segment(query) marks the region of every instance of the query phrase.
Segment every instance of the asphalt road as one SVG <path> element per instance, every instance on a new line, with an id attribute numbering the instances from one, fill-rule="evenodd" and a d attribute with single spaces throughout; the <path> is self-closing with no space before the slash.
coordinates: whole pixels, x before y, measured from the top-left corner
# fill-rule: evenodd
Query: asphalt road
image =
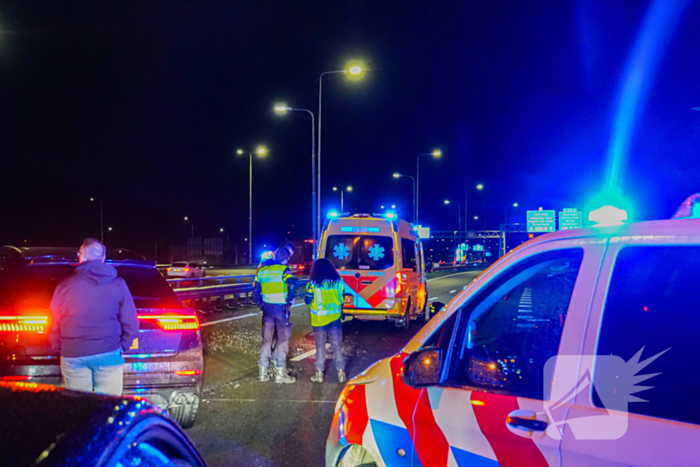
<path id="1" fill-rule="evenodd" d="M 202 331 L 205 353 L 205 383 L 202 402 L 197 424 L 187 432 L 210 467 L 238 465 L 251 466 L 323 466 L 325 461 L 325 445 L 337 397 L 344 386 L 339 383 L 328 351 L 326 363 L 326 377 L 323 385 L 312 383 L 315 345 L 307 305 L 293 307 L 292 316 L 294 330 L 290 344 L 289 359 L 298 357 L 300 361 L 290 361 L 289 367 L 297 378 L 296 384 L 261 383 L 257 381 L 257 363 L 261 338 L 261 319 L 257 308 L 240 309 L 234 312 L 209 315 L 203 320 Z M 402 331 L 392 323 L 370 322 L 349 319 L 343 323 L 344 337 L 343 349 L 346 359 L 346 370 L 349 377 L 356 375 L 378 359 L 387 357 L 399 351 L 421 327 L 421 323 L 413 321 L 408 331 Z M 480 271 L 469 271 L 438 277 L 429 281 L 429 298 L 447 303 L 460 290 L 478 275 Z"/>

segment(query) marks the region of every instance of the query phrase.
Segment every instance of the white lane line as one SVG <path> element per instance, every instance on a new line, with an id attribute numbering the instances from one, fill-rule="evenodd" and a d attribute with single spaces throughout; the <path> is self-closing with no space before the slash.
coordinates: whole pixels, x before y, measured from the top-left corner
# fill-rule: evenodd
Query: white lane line
<path id="1" fill-rule="evenodd" d="M 291 306 L 292 308 L 307 305 L 303 302 L 299 302 L 301 303 L 297 303 Z"/>
<path id="2" fill-rule="evenodd" d="M 200 324 L 200 327 L 203 327 L 221 323 L 236 320 L 242 319 L 250 317 L 257 316 L 261 314 L 261 312 L 256 312 L 258 313 L 251 313 L 243 315 L 232 317 L 214 321 L 205 322 Z"/>
<path id="3" fill-rule="evenodd" d="M 338 401 L 318 400 L 284 400 L 274 399 L 274 402 L 289 403 L 309 403 L 330 404 L 334 404 Z M 218 399 L 204 399 L 208 401 L 223 402 L 264 402 L 268 403 L 271 401 L 268 399 L 222 399 L 216 398 Z"/>
<path id="4" fill-rule="evenodd" d="M 449 292 L 450 294 L 458 292 L 456 291 L 458 290 L 453 290 Z"/>
<path id="5" fill-rule="evenodd" d="M 440 297 L 432 297 L 434 298 L 429 298 L 428 302 L 429 301 L 433 301 L 438 299 Z"/>
<path id="6" fill-rule="evenodd" d="M 433 281 L 435 281 L 451 277 L 459 275 L 463 275 L 463 274 L 475 272 L 476 271 L 463 271 L 465 272 L 456 273 L 443 276 L 442 276 L 435 278 L 428 279 L 428 282 Z"/>
<path id="7" fill-rule="evenodd" d="M 316 349 L 312 349 L 312 350 L 306 352 L 295 357 L 291 359 L 290 360 L 295 362 L 304 360 L 305 359 L 315 355 L 316 353 Z M 330 343 L 326 343 L 326 350 L 330 349 Z"/>

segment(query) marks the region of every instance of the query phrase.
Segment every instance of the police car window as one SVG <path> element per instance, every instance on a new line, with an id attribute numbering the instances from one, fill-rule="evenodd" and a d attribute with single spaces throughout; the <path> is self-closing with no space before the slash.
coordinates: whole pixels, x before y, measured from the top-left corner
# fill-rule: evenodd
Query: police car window
<path id="1" fill-rule="evenodd" d="M 417 267 L 416 246 L 415 242 L 409 239 L 402 238 L 401 241 L 402 253 L 403 265 L 403 269 L 410 269 L 417 272 Z"/>
<path id="2" fill-rule="evenodd" d="M 619 357 L 615 371 L 606 371 L 596 362 L 593 379 L 593 403 L 600 407 L 691 423 L 700 424 L 700 413 L 698 409 L 697 392 L 700 385 L 700 373 L 692 362 L 697 362 L 698 329 L 700 329 L 700 295 L 698 291 L 698 277 L 700 273 L 700 246 L 632 246 L 622 248 L 616 258 L 604 309 L 596 355 Z M 635 378 L 639 386 L 649 388 L 638 392 L 634 386 Z M 639 379 L 646 375 L 658 374 L 648 379 Z M 636 401 L 633 396 L 648 402 Z M 615 361 L 610 359 L 610 365 L 615 366 Z M 616 378 L 611 385 L 611 374 Z"/>
<path id="3" fill-rule="evenodd" d="M 523 397 L 543 399 L 544 366 L 548 359 L 557 353 L 571 297 L 583 257 L 583 249 L 553 251 L 540 254 L 521 262 L 507 272 L 475 300 L 471 301 L 464 310 L 470 318 L 463 321 L 461 342 L 455 354 L 452 379 L 457 383 L 471 386 L 504 391 Z"/>

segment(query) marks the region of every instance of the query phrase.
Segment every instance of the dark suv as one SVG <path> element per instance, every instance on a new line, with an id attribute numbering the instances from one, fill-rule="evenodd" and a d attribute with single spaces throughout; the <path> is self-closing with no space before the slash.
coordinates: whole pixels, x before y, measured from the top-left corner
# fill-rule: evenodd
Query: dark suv
<path id="1" fill-rule="evenodd" d="M 124 382 L 124 394 L 142 396 L 166 409 L 185 428 L 193 425 L 198 411 L 203 375 L 203 359 L 199 321 L 194 311 L 184 306 L 155 267 L 155 263 L 137 259 L 126 259 L 116 251 L 114 260 L 108 252 L 107 263 L 115 267 L 129 287 L 136 305 L 140 326 L 139 334 L 131 349 L 125 353 Z M 0 381 L 26 381 L 50 384 L 62 384 L 60 357 L 52 352 L 48 340 L 51 323 L 50 301 L 56 286 L 64 278 L 72 274 L 78 263 L 77 250 L 65 248 L 18 248 L 5 246 L 0 248 Z"/>

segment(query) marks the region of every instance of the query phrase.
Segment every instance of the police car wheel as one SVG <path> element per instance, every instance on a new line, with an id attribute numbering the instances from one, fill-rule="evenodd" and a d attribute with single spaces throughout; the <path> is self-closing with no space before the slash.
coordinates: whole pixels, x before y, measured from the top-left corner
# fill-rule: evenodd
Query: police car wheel
<path id="1" fill-rule="evenodd" d="M 344 450 L 337 464 L 337 467 L 377 467 L 377 463 L 369 452 L 360 445 L 353 444 Z"/>

